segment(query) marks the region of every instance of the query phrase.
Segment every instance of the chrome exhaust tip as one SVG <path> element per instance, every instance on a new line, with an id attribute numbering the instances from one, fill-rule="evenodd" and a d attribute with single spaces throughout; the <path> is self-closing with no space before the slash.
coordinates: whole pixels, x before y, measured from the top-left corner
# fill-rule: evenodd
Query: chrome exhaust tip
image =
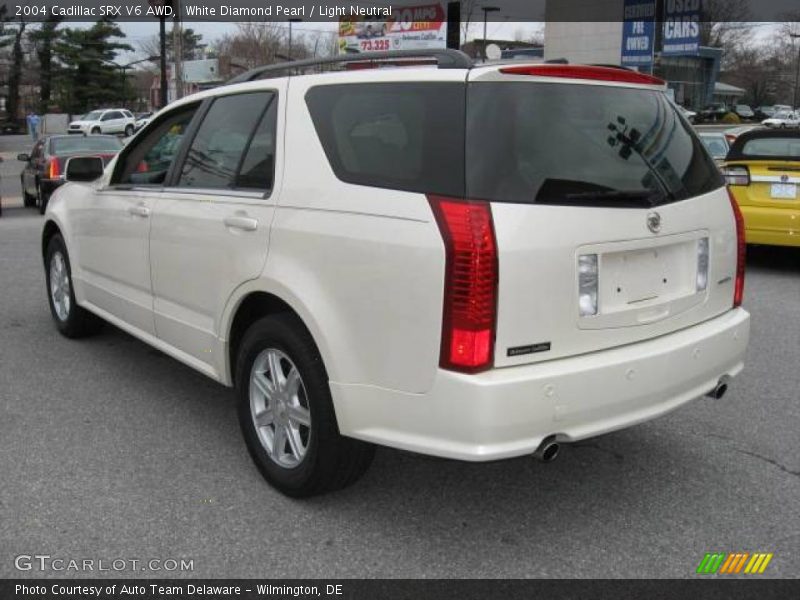
<path id="1" fill-rule="evenodd" d="M 722 398 L 726 394 L 728 387 L 729 377 L 723 375 L 719 380 L 715 387 L 705 395 L 708 397 L 718 400 Z"/>
<path id="2" fill-rule="evenodd" d="M 555 441 L 554 437 L 550 437 L 542 441 L 542 442 L 533 455 L 536 460 L 546 463 L 551 462 L 557 458 L 560 450 L 560 444 Z"/>

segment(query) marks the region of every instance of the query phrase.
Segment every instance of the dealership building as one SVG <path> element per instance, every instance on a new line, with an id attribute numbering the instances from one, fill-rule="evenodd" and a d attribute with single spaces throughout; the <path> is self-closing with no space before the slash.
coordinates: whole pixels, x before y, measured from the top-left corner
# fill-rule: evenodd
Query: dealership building
<path id="1" fill-rule="evenodd" d="M 701 46 L 699 24 L 702 19 L 700 0 L 548 0 L 546 7 L 545 46 L 545 60 L 565 59 L 571 62 L 622 65 L 653 74 L 667 81 L 677 103 L 695 109 L 704 107 L 714 100 L 722 50 Z M 581 14 L 582 22 L 568 21 Z M 607 20 L 615 15 L 618 20 L 613 22 Z"/>

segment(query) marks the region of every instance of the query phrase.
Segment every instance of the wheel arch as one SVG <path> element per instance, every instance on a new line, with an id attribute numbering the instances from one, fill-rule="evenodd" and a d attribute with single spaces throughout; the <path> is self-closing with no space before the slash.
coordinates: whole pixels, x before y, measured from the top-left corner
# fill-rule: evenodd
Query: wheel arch
<path id="1" fill-rule="evenodd" d="M 41 241 L 42 259 L 46 259 L 47 248 L 52 238 L 57 234 L 63 235 L 61 229 L 55 221 L 48 219 L 45 224 L 43 229 Z"/>
<path id="2" fill-rule="evenodd" d="M 241 342 L 248 328 L 256 321 L 264 317 L 276 314 L 289 314 L 296 318 L 310 336 L 322 358 L 323 362 L 327 368 L 328 362 L 320 342 L 320 333 L 307 313 L 292 299 L 287 301 L 287 294 L 279 294 L 259 288 L 255 289 L 242 290 L 235 300 L 231 301 L 226 311 L 222 331 L 224 336 L 224 381 L 235 386 L 236 363 Z"/>

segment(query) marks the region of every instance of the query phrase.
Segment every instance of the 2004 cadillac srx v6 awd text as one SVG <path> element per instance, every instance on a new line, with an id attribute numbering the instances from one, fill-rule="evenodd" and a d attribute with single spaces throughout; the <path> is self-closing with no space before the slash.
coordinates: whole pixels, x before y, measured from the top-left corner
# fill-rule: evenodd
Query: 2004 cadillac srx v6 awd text
<path id="1" fill-rule="evenodd" d="M 266 480 L 288 495 L 305 496 L 344 487 L 364 473 L 378 444 L 449 458 L 480 462 L 535 453 L 550 460 L 562 444 L 652 419 L 706 393 L 722 395 L 730 378 L 740 373 L 749 336 L 749 314 L 741 308 L 745 249 L 741 215 L 711 157 L 670 100 L 660 79 L 623 69 L 579 65 L 508 63 L 474 65 L 459 51 L 433 51 L 429 64 L 377 69 L 349 69 L 301 75 L 307 63 L 259 68 L 227 85 L 176 101 L 154 117 L 105 169 L 90 157 L 72 158 L 66 168 L 68 181 L 51 197 L 42 239 L 49 302 L 57 328 L 69 338 L 90 334 L 104 319 L 237 391 L 240 422 L 249 451 Z M 318 62 L 337 67 L 355 59 L 343 57 Z M 408 53 L 388 53 L 399 66 Z"/>

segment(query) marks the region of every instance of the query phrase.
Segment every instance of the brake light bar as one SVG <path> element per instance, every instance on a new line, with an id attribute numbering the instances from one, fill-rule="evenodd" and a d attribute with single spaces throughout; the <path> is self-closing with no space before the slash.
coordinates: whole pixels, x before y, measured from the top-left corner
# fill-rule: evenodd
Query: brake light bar
<path id="1" fill-rule="evenodd" d="M 601 66 L 540 64 L 538 65 L 510 66 L 501 68 L 500 72 L 505 74 L 578 79 L 663 86 L 665 85 L 665 81 L 654 76 L 622 68 L 606 67 Z"/>
<path id="2" fill-rule="evenodd" d="M 440 366 L 446 369 L 472 373 L 488 369 L 492 367 L 496 322 L 498 274 L 498 255 L 490 204 L 484 201 L 473 201 L 432 195 L 427 196 L 444 242 L 446 258 Z"/>
<path id="3" fill-rule="evenodd" d="M 737 258 L 734 289 L 733 308 L 741 306 L 743 299 L 745 272 L 746 246 L 744 218 L 736 200 L 730 188 L 727 188 L 729 198 L 734 216 L 736 227 L 737 251 Z"/>

